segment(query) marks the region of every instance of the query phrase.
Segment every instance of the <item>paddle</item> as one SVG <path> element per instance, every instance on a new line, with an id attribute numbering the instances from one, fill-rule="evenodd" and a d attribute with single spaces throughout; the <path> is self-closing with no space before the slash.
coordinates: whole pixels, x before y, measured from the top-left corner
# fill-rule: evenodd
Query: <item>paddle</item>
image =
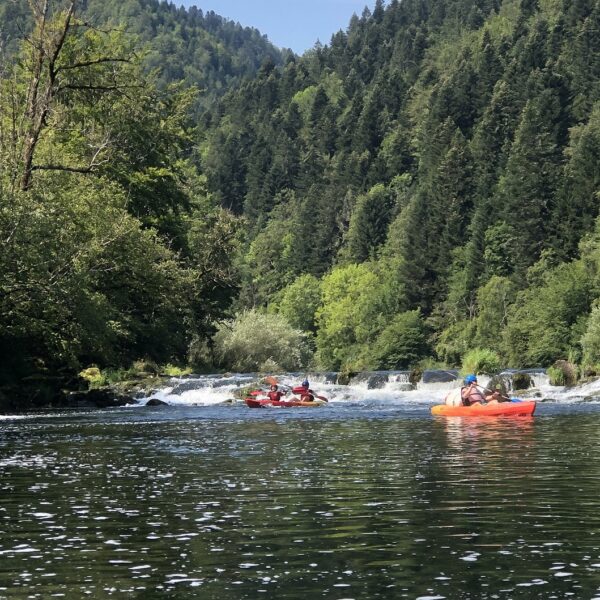
<path id="1" fill-rule="evenodd" d="M 481 390 L 489 392 L 493 394 L 497 393 L 501 398 L 503 398 L 508 401 L 512 401 L 510 397 L 502 393 L 498 390 L 493 390 L 489 388 L 482 386 L 477 385 L 477 387 L 483 389 Z"/>

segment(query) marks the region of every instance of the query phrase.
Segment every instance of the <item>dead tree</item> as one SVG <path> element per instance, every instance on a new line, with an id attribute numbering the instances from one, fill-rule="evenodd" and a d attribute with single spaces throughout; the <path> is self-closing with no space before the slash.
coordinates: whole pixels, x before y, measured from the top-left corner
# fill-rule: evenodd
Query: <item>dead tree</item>
<path id="1" fill-rule="evenodd" d="M 53 109 L 59 100 L 70 92 L 82 91 L 100 94 L 123 91 L 132 86 L 118 79 L 115 68 L 110 80 L 90 76 L 95 66 L 129 62 L 129 57 L 104 55 L 80 60 L 71 58 L 67 61 L 61 60 L 64 48 L 69 36 L 81 35 L 81 30 L 90 26 L 76 16 L 77 0 L 69 0 L 62 10 L 51 11 L 50 0 L 29 0 L 35 24 L 33 32 L 26 40 L 30 48 L 29 67 L 29 77 L 25 102 L 19 187 L 23 191 L 30 190 L 34 171 L 45 170 L 56 170 L 80 173 L 90 173 L 102 164 L 105 152 L 110 146 L 110 139 L 106 137 L 95 145 L 88 161 L 84 164 L 72 165 L 56 163 L 46 164 L 36 163 L 36 151 Z"/>

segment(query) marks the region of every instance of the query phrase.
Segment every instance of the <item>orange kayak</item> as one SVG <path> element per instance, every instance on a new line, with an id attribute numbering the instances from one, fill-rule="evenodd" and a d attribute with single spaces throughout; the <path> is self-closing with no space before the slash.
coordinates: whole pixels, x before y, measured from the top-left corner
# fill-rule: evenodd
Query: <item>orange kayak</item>
<path id="1" fill-rule="evenodd" d="M 469 406 L 450 406 L 445 404 L 441 405 L 436 405 L 431 408 L 432 415 L 449 416 L 532 416 L 536 407 L 536 401 L 532 400 L 517 402 L 492 402 L 484 405 L 476 404 Z"/>

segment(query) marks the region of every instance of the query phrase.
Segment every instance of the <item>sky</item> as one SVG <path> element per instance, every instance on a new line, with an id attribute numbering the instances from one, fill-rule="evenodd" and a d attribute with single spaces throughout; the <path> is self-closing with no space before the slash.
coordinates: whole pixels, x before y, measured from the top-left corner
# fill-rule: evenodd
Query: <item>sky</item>
<path id="1" fill-rule="evenodd" d="M 365 6 L 372 10 L 375 0 L 170 0 L 177 6 L 183 5 L 187 7 L 194 5 L 206 12 L 212 10 L 221 16 L 237 22 L 244 26 L 254 27 L 267 36 L 272 43 L 281 48 L 290 48 L 299 54 L 313 47 L 317 39 L 323 44 L 329 44 L 332 35 L 340 29 L 346 30 L 353 13 L 361 15 Z"/>

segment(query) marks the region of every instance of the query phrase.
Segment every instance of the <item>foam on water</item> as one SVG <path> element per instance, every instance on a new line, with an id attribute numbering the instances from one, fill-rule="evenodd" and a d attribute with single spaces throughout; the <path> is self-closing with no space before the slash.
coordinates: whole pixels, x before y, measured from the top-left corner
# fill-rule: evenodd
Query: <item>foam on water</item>
<path id="1" fill-rule="evenodd" d="M 461 379 L 456 371 L 428 371 L 416 385 L 410 384 L 408 371 L 362 372 L 352 379 L 348 385 L 335 384 L 336 375 L 331 373 L 309 374 L 310 385 L 317 395 L 325 396 L 332 403 L 342 403 L 391 404 L 395 403 L 428 404 L 442 403 L 449 391 L 461 386 Z M 240 397 L 244 389 L 256 387 L 268 391 L 268 382 L 260 384 L 261 378 L 258 374 L 197 375 L 171 379 L 169 386 L 154 392 L 149 396 L 139 399 L 139 403 L 143 405 L 152 397 L 172 405 L 195 406 L 207 406 L 230 402 L 241 402 Z M 544 369 L 529 372 L 536 389 L 543 398 L 554 400 L 577 401 L 595 395 L 600 396 L 600 381 L 567 391 L 563 388 L 551 386 Z M 303 380 L 306 375 L 299 373 L 291 373 L 276 376 L 281 388 L 289 390 Z M 479 376 L 479 383 L 483 388 L 489 384 L 490 377 Z M 513 372 L 507 371 L 504 375 L 508 376 Z"/>
<path id="2" fill-rule="evenodd" d="M 600 402 L 600 380 L 596 380 L 577 386 L 571 388 L 558 386 L 551 386 L 547 381 L 539 387 L 543 397 L 549 399 L 566 403 L 571 402 L 571 403 L 584 401 L 589 402 Z"/>

